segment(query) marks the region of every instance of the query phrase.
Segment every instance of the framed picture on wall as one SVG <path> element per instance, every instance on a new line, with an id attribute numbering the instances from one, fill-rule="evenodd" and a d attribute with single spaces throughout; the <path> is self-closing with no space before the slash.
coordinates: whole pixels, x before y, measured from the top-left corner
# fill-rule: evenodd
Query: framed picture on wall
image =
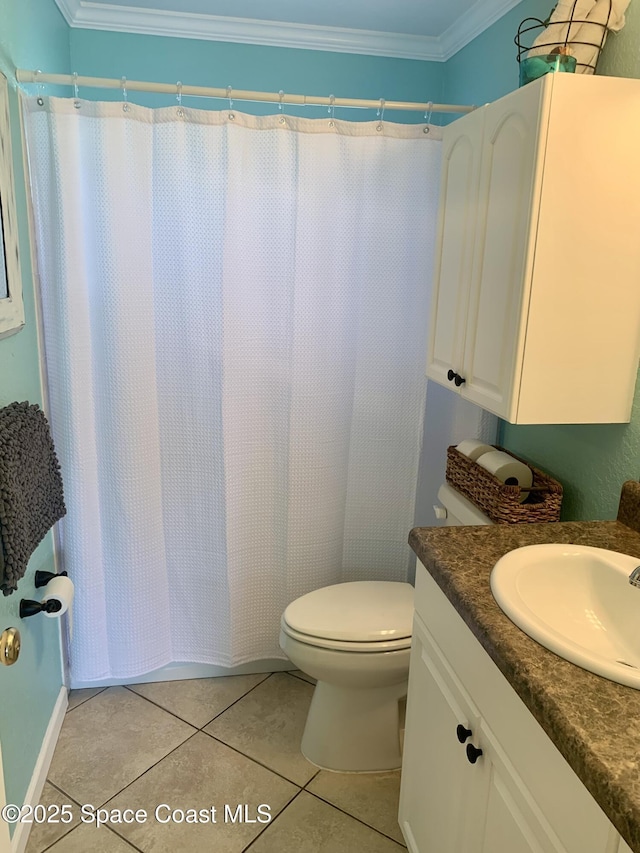
<path id="1" fill-rule="evenodd" d="M 0 71 L 0 338 L 15 333 L 24 326 L 24 318 L 16 207 L 12 152 L 8 86 L 6 78 Z"/>

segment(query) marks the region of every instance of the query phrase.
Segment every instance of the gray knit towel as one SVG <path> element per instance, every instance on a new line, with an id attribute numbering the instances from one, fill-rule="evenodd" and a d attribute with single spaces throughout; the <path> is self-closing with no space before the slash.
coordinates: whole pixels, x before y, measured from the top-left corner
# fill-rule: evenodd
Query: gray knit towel
<path id="1" fill-rule="evenodd" d="M 17 402 L 0 409 L 0 587 L 6 597 L 16 590 L 18 582 L 25 573 L 30 556 L 52 525 L 66 514 L 60 469 L 46 418 L 38 406 Z"/>

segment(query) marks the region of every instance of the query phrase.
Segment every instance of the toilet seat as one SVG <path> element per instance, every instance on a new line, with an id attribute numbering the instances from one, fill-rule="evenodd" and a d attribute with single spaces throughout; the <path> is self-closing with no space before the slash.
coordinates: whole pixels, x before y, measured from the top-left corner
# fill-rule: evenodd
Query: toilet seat
<path id="1" fill-rule="evenodd" d="M 319 648 L 355 653 L 374 653 L 398 651 L 410 648 L 411 642 L 411 637 L 399 638 L 392 640 L 383 640 L 371 642 L 361 641 L 342 641 L 319 637 L 296 631 L 288 625 L 282 616 L 281 623 L 282 631 L 288 636 L 302 643 Z"/>
<path id="2" fill-rule="evenodd" d="M 406 583 L 379 581 L 358 581 L 333 585 L 316 590 L 297 599 L 286 608 L 281 621 L 282 630 L 293 638 L 305 643 L 322 648 L 356 652 L 389 651 L 409 648 L 411 643 L 413 612 L 413 587 Z"/>

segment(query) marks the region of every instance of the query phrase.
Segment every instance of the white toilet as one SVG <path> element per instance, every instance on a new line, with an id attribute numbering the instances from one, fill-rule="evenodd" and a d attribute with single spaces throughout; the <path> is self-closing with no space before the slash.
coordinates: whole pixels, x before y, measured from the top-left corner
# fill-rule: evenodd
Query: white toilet
<path id="1" fill-rule="evenodd" d="M 399 700 L 406 697 L 413 616 L 413 587 L 406 583 L 373 581 L 338 584 L 316 590 L 292 602 L 286 609 L 281 620 L 280 645 L 291 661 L 301 670 L 317 679 L 301 745 L 302 752 L 308 760 L 322 768 L 350 772 L 367 772 L 397 769 L 401 764 L 399 732 Z"/>
<path id="2" fill-rule="evenodd" d="M 286 608 L 281 620 L 280 645 L 290 660 L 301 670 L 317 680 L 301 744 L 302 752 L 308 760 L 321 768 L 344 772 L 371 772 L 398 769 L 401 765 L 399 702 L 407 692 L 413 613 L 413 587 L 407 583 L 372 581 L 337 584 L 316 590 L 295 600 Z M 435 508 L 437 516 L 452 525 L 493 523 L 477 507 L 445 483 L 437 493 L 444 506 Z"/>

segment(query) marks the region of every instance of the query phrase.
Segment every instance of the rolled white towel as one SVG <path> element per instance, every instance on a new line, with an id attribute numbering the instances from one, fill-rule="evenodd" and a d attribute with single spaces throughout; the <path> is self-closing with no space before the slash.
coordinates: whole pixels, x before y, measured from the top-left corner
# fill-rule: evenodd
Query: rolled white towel
<path id="1" fill-rule="evenodd" d="M 598 57 L 601 41 L 604 45 L 603 24 L 608 30 L 619 31 L 625 25 L 625 12 L 631 0 L 612 0 L 610 11 L 609 0 L 576 0 L 573 15 L 574 24 L 558 23 L 571 20 L 574 3 L 570 0 L 560 0 L 550 18 L 549 26 L 538 35 L 527 55 L 529 57 L 549 53 L 559 45 L 567 44 L 578 63 L 576 73 L 592 73 L 593 69 L 587 66 L 595 66 Z"/>
<path id="2" fill-rule="evenodd" d="M 573 0 L 560 0 L 549 18 L 550 23 L 536 38 L 528 54 L 529 57 L 549 53 L 551 49 L 576 37 L 581 24 L 575 23 L 570 25 L 564 22 L 571 20 L 581 21 L 586 19 L 588 14 L 596 4 L 596 0 L 576 0 L 572 17 Z"/>

